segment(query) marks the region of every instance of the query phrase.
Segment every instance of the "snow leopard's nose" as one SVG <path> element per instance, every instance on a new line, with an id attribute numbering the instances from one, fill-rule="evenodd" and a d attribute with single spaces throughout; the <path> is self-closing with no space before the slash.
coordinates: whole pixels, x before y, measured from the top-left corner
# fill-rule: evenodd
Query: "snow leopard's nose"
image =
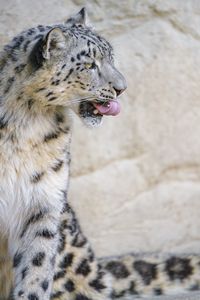
<path id="1" fill-rule="evenodd" d="M 106 60 L 103 64 L 103 74 L 104 74 L 103 78 L 105 81 L 103 82 L 108 82 L 111 89 L 115 91 L 116 95 L 117 96 L 118 96 L 123 93 L 123 91 L 127 88 L 127 84 L 125 79 L 124 77 L 113 64 L 109 64 Z"/>
<path id="2" fill-rule="evenodd" d="M 112 79 L 111 83 L 112 87 L 115 91 L 116 92 L 116 96 L 118 96 L 123 93 L 126 88 L 127 88 L 127 84 L 125 79 L 123 75 L 114 67 L 113 69 L 114 69 L 112 73 Z"/>
<path id="3" fill-rule="evenodd" d="M 113 87 L 115 91 L 117 96 L 118 96 L 124 92 L 126 88 L 121 89 L 117 89 L 114 87 Z"/>

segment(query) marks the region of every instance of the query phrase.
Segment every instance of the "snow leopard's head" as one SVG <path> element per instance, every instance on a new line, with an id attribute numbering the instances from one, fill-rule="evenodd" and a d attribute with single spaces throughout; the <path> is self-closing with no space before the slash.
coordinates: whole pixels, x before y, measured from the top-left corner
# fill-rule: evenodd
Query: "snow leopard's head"
<path id="1" fill-rule="evenodd" d="M 27 30 L 17 37 L 13 43 L 18 43 L 20 50 L 26 53 L 20 64 L 25 64 L 24 73 L 29 75 L 25 77 L 21 76 L 25 88 L 25 92 L 29 98 L 36 99 L 45 106 L 65 106 L 73 110 L 87 125 L 96 126 L 101 123 L 102 115 L 115 115 L 119 113 L 120 109 L 120 105 L 116 98 L 126 89 L 126 82 L 122 74 L 114 67 L 113 50 L 109 42 L 100 36 L 87 25 L 86 12 L 83 8 L 79 13 L 67 20 L 66 23 L 53 26 L 39 26 L 35 28 Z M 15 48 L 15 56 L 17 52 Z"/>

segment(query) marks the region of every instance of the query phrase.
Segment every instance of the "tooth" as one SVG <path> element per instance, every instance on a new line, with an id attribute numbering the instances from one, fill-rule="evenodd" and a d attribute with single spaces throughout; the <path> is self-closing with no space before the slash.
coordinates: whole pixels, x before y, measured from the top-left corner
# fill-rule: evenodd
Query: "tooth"
<path id="1" fill-rule="evenodd" d="M 98 110 L 96 108 L 93 112 L 93 114 L 96 114 L 94 115 L 98 114 Z"/>

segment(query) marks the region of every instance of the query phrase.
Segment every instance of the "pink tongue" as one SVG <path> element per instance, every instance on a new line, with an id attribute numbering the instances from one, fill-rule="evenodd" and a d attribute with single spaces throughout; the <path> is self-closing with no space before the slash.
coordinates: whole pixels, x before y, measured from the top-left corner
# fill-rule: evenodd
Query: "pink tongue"
<path id="1" fill-rule="evenodd" d="M 110 115 L 114 116 L 119 114 L 120 112 L 120 105 L 118 101 L 115 101 L 111 100 L 111 102 L 110 100 L 106 106 L 98 103 L 93 103 L 96 109 L 97 109 L 100 114 L 105 115 Z"/>

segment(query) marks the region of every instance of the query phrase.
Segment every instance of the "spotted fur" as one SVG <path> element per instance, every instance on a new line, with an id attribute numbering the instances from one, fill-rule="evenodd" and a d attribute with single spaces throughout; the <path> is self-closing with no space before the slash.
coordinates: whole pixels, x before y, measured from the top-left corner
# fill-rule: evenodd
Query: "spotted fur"
<path id="1" fill-rule="evenodd" d="M 189 291 L 198 290 L 200 286 L 200 257 L 197 255 L 183 255 L 179 257 L 175 255 L 143 254 L 132 254 L 116 257 L 96 258 L 94 253 L 82 231 L 74 212 L 68 203 L 63 214 L 60 229 L 60 243 L 59 254 L 56 261 L 56 272 L 54 276 L 54 283 L 53 287 L 55 299 L 68 300 L 86 299 L 97 300 L 126 299 L 130 300 L 139 297 L 187 293 Z"/>
<path id="2" fill-rule="evenodd" d="M 170 257 L 161 263 L 159 259 L 154 258 L 144 259 L 131 255 L 119 258 L 98 260 L 81 230 L 75 215 L 67 201 L 68 178 L 70 159 L 71 121 L 71 109 L 89 126 L 96 126 L 101 123 L 102 115 L 94 113 L 94 102 L 99 101 L 105 103 L 116 98 L 126 87 L 125 79 L 114 66 L 113 51 L 110 44 L 86 25 L 85 11 L 84 9 L 64 23 L 52 26 L 39 26 L 23 32 L 6 45 L 0 56 L 0 214 L 0 299 L 27 300 L 107 300 L 126 297 L 130 299 L 143 293 L 156 295 L 163 294 L 170 288 L 178 290 L 198 289 L 199 283 L 198 257 L 188 258 Z"/>

